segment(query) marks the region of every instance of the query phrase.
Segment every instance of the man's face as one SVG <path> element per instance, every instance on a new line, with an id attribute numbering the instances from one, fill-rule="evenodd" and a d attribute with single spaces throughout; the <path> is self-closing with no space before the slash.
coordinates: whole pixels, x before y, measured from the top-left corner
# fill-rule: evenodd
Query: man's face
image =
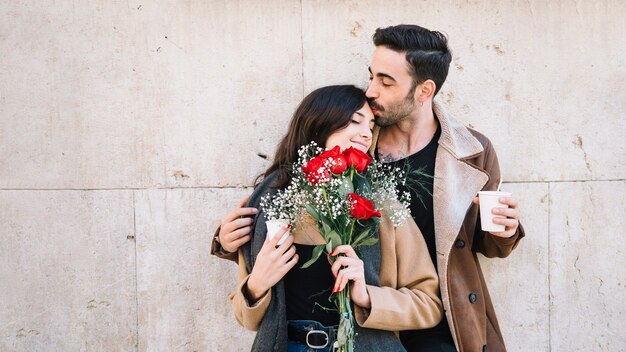
<path id="1" fill-rule="evenodd" d="M 383 126 L 393 125 L 406 118 L 418 108 L 414 98 L 415 88 L 413 84 L 413 79 L 409 72 L 408 64 L 405 58 L 405 54 L 397 52 L 382 46 L 378 46 L 373 55 L 370 67 L 370 84 L 366 92 L 369 103 L 376 118 L 376 124 Z"/>

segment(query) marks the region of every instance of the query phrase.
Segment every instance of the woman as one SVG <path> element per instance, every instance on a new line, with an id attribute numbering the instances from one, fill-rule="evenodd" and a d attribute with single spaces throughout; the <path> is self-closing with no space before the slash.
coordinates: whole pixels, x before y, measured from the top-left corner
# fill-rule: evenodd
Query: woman
<path id="1" fill-rule="evenodd" d="M 303 218 L 285 242 L 279 245 L 280 234 L 267 241 L 264 213 L 262 208 L 256 216 L 251 240 L 239 250 L 239 286 L 231 297 L 237 321 L 246 328 L 258 331 L 252 351 L 332 351 L 338 316 L 328 298 L 332 292 L 342 291 L 351 280 L 350 292 L 357 324 L 355 344 L 357 351 L 405 351 L 393 331 L 433 327 L 442 319 L 442 309 L 438 294 L 438 279 L 421 233 L 411 218 L 395 229 L 384 214 L 379 227 L 379 245 L 362 248 L 360 258 L 351 246 L 338 246 L 332 255 L 345 254 L 332 264 L 322 258 L 306 269 L 300 267 L 310 259 L 313 247 L 324 242 L 312 218 Z M 259 208 L 260 199 L 265 195 L 287 186 L 291 179 L 284 166 L 298 161 L 298 148 L 312 141 L 329 148 L 339 145 L 342 150 L 351 146 L 367 153 L 371 145 L 374 118 L 362 90 L 353 86 L 330 86 L 315 90 L 304 99 L 295 112 L 286 135 L 278 146 L 273 163 L 264 174 L 248 202 L 249 206 Z"/>

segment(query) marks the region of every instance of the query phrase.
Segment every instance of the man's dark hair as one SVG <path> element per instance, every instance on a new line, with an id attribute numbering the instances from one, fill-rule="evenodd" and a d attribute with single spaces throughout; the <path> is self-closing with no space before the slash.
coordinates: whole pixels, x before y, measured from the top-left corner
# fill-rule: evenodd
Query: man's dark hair
<path id="1" fill-rule="evenodd" d="M 445 81 L 447 76 L 451 59 L 451 53 L 447 44 L 447 39 L 445 35 L 439 32 L 430 30 L 416 25 L 398 25 L 384 28 L 378 28 L 373 36 L 373 41 L 376 46 L 383 46 L 398 52 L 406 53 L 406 59 L 409 65 L 409 70 L 414 80 L 414 87 L 429 79 L 433 80 L 436 86 L 435 96 Z"/>

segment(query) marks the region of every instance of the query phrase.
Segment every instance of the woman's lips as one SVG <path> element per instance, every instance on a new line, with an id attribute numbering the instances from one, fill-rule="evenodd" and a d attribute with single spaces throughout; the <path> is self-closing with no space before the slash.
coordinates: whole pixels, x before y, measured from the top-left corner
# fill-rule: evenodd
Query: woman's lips
<path id="1" fill-rule="evenodd" d="M 352 143 L 355 147 L 356 148 L 361 150 L 362 151 L 366 152 L 369 148 L 369 147 L 366 143 L 362 142 L 358 142 L 354 141 Z"/>

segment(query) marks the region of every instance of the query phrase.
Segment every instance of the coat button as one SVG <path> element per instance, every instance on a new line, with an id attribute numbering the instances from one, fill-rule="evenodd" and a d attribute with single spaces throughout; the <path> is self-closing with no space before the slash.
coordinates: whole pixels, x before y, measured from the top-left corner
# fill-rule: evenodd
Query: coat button
<path id="1" fill-rule="evenodd" d="M 455 241 L 455 247 L 461 249 L 459 248 L 464 248 L 465 246 L 465 242 L 463 240 L 459 239 Z"/>
<path id="2" fill-rule="evenodd" d="M 482 352 L 487 352 L 487 345 L 484 345 L 482 349 Z"/>
<path id="3" fill-rule="evenodd" d="M 477 294 L 473 293 L 470 293 L 469 295 L 469 299 L 470 303 L 474 304 L 474 302 L 475 304 L 478 298 Z"/>

